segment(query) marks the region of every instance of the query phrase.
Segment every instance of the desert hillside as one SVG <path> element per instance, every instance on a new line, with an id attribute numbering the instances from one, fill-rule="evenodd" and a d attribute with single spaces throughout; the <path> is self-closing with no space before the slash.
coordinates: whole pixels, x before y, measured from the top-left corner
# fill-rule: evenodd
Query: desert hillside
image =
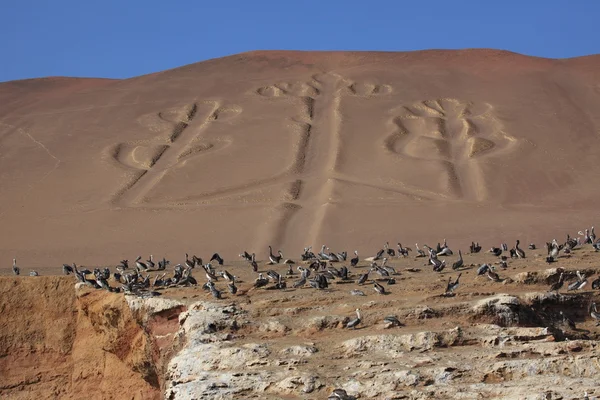
<path id="1" fill-rule="evenodd" d="M 490 245 L 519 238 L 525 243 L 563 238 L 569 228 L 590 226 L 600 189 L 594 183 L 595 167 L 600 151 L 600 56 L 560 60 L 545 59 L 494 50 L 396 52 L 392 53 L 259 51 L 206 61 L 163 72 L 123 80 L 48 78 L 0 83 L 0 219 L 3 229 L 0 251 L 3 274 L 10 273 L 10 260 L 16 256 L 23 268 L 58 273 L 63 262 L 79 262 L 88 265 L 112 265 L 120 259 L 152 254 L 182 261 L 186 252 L 207 256 L 217 251 L 229 260 L 245 249 L 265 259 L 268 244 L 294 258 L 308 244 L 371 254 L 387 241 L 436 243 L 445 236 L 464 249 L 473 239 Z"/>

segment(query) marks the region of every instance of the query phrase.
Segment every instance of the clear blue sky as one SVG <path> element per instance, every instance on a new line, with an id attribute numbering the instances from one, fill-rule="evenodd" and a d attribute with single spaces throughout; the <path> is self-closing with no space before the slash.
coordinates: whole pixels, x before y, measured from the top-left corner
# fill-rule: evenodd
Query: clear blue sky
<path id="1" fill-rule="evenodd" d="M 256 49 L 322 50 L 370 50 L 403 51 L 424 49 L 495 48 L 544 57 L 561 58 L 600 53 L 600 34 L 598 28 L 600 13 L 600 0 L 563 1 L 555 0 L 457 0 L 453 1 L 433 0 L 418 1 L 388 0 L 230 0 L 221 1 L 185 0 L 98 0 L 0 0 L 0 81 L 47 76 L 75 76 L 125 78 L 176 67 L 190 63 Z"/>

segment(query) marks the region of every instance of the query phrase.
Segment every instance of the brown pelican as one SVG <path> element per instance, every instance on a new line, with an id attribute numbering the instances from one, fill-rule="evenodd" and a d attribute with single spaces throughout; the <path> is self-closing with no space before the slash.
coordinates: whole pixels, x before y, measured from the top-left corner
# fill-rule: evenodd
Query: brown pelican
<path id="1" fill-rule="evenodd" d="M 404 248 L 401 243 L 397 243 L 398 249 L 398 256 L 403 255 L 401 256 L 406 257 L 409 255 L 409 251 L 412 251 L 412 249 L 408 247 Z"/>
<path id="2" fill-rule="evenodd" d="M 373 259 L 373 261 L 375 261 L 381 259 L 384 253 L 384 250 L 382 249 L 378 251 L 376 255 Z"/>
<path id="3" fill-rule="evenodd" d="M 598 278 L 591 282 L 593 283 L 591 284 L 593 289 L 600 289 L 600 277 Z"/>
<path id="4" fill-rule="evenodd" d="M 356 400 L 355 396 L 348 395 L 348 394 L 345 389 L 338 388 L 334 389 L 327 399 L 330 400 Z"/>
<path id="5" fill-rule="evenodd" d="M 237 288 L 235 284 L 235 279 L 233 276 L 232 279 L 230 283 L 228 285 L 229 292 L 232 294 L 236 294 L 237 292 Z"/>
<path id="6" fill-rule="evenodd" d="M 74 272 L 72 266 L 71 266 L 67 264 L 63 264 L 63 272 L 65 275 L 69 275 L 69 274 Z"/>
<path id="7" fill-rule="evenodd" d="M 252 253 L 251 259 L 250 263 L 253 268 L 253 271 L 256 272 L 258 271 L 258 265 L 256 261 L 255 260 L 255 253 Z"/>
<path id="8" fill-rule="evenodd" d="M 257 279 L 255 281 L 254 287 L 258 288 L 264 286 L 268 285 L 269 279 L 264 277 L 262 273 L 259 273 L 259 275 Z"/>
<path id="9" fill-rule="evenodd" d="M 457 261 L 453 263 L 452 267 L 455 271 L 456 270 L 462 267 L 464 262 L 463 261 L 461 250 L 459 250 L 459 257 Z"/>
<path id="10" fill-rule="evenodd" d="M 521 249 L 519 247 L 520 242 L 521 241 L 517 240 L 515 245 L 514 250 L 515 253 L 518 258 L 525 258 L 525 252 Z"/>
<path id="11" fill-rule="evenodd" d="M 537 249 L 536 248 L 536 245 L 534 243 L 530 243 L 528 246 L 528 249 L 533 250 Z"/>
<path id="12" fill-rule="evenodd" d="M 502 253 L 503 249 L 502 247 L 498 248 L 497 247 L 493 247 L 488 251 L 491 253 L 495 256 L 500 256 Z"/>
<path id="13" fill-rule="evenodd" d="M 356 267 L 359 261 L 358 251 L 354 250 L 355 257 L 350 260 L 350 263 L 351 267 Z"/>
<path id="14" fill-rule="evenodd" d="M 391 315 L 384 317 L 384 322 L 386 325 L 386 327 L 400 326 L 402 325 L 401 323 L 396 316 L 392 315 Z"/>
<path id="15" fill-rule="evenodd" d="M 17 258 L 13 259 L 13 265 L 12 270 L 13 268 L 13 273 L 18 276 L 19 274 L 20 276 L 20 269 L 16 264 L 16 259 Z"/>
<path id="16" fill-rule="evenodd" d="M 495 282 L 499 282 L 501 280 L 496 272 L 493 271 L 494 267 L 492 266 L 490 267 L 488 267 L 486 272 L 489 279 Z"/>
<path id="17" fill-rule="evenodd" d="M 364 284 L 368 278 L 369 274 L 369 271 L 367 271 L 367 272 L 361 275 L 360 276 L 357 282 L 358 285 Z"/>
<path id="18" fill-rule="evenodd" d="M 426 257 L 426 253 L 422 250 L 419 247 L 417 243 L 416 242 L 415 246 L 417 254 L 416 258 L 417 257 Z"/>
<path id="19" fill-rule="evenodd" d="M 355 329 L 357 325 L 358 325 L 361 323 L 361 319 L 360 308 L 359 310 L 357 307 L 356 312 L 357 317 L 346 324 L 346 328 L 351 328 Z"/>
<path id="20" fill-rule="evenodd" d="M 143 270 L 147 270 L 148 268 L 148 267 L 144 262 L 140 261 L 142 257 L 140 256 L 139 255 L 136 259 L 135 263 L 138 270 L 139 271 Z"/>
<path id="21" fill-rule="evenodd" d="M 600 326 L 600 314 L 597 309 L 596 307 L 596 303 L 594 302 L 592 302 L 589 309 L 590 315 L 595 321 L 596 319 L 596 326 Z"/>
<path id="22" fill-rule="evenodd" d="M 185 263 L 186 267 L 190 268 L 194 268 L 196 264 L 196 260 L 190 260 L 188 254 L 189 253 L 185 253 Z"/>
<path id="23" fill-rule="evenodd" d="M 221 276 L 227 280 L 227 281 L 232 282 L 234 281 L 235 277 L 226 270 L 222 270 L 224 271 L 221 271 Z"/>
<path id="24" fill-rule="evenodd" d="M 559 289 L 563 286 L 564 280 L 564 272 L 561 272 L 559 278 L 559 280 L 553 284 L 552 285 L 549 290 L 558 292 Z"/>
<path id="25" fill-rule="evenodd" d="M 591 243 L 595 243 L 596 239 L 596 236 L 594 230 L 594 226 L 591 226 L 591 228 L 589 236 Z"/>
<path id="26" fill-rule="evenodd" d="M 351 296 L 352 295 L 359 296 L 365 296 L 365 293 L 363 291 L 356 289 L 354 289 L 350 291 Z"/>
<path id="27" fill-rule="evenodd" d="M 119 265 L 115 266 L 117 267 L 115 268 L 121 272 L 123 272 L 129 268 L 128 265 L 128 260 L 126 259 L 120 261 Z"/>
<path id="28" fill-rule="evenodd" d="M 250 262 L 252 260 L 252 256 L 246 251 L 245 251 L 239 255 L 242 258 Z"/>
<path id="29" fill-rule="evenodd" d="M 218 253 L 214 253 L 209 262 L 216 261 L 219 265 L 223 265 L 223 260 Z"/>
<path id="30" fill-rule="evenodd" d="M 574 322 L 563 313 L 563 311 L 560 311 L 559 313 L 561 317 L 562 321 L 561 320 L 562 324 L 563 324 L 573 330 L 576 330 L 576 326 Z"/>
<path id="31" fill-rule="evenodd" d="M 274 255 L 272 251 L 272 247 L 270 245 L 269 247 L 269 258 L 271 263 L 273 264 L 277 264 L 282 260 L 283 256 L 283 255 L 280 249 L 278 252 L 278 255 Z"/>
<path id="32" fill-rule="evenodd" d="M 153 260 L 153 255 L 150 255 L 149 261 L 148 259 L 146 262 L 146 264 L 149 269 L 154 269 L 155 265 L 154 261 Z"/>
<path id="33" fill-rule="evenodd" d="M 449 278 L 445 294 L 453 293 L 455 289 L 459 286 L 459 278 L 460 278 L 462 273 L 459 273 L 455 281 L 453 283 L 450 276 Z"/>
<path id="34" fill-rule="evenodd" d="M 472 242 L 470 246 L 470 253 L 478 253 L 481 251 L 481 247 L 478 242 Z"/>
<path id="35" fill-rule="evenodd" d="M 383 286 L 376 282 L 374 282 L 374 290 L 378 293 L 384 295 L 382 294 L 386 294 L 385 289 Z"/>
<path id="36" fill-rule="evenodd" d="M 568 285 L 568 289 L 569 291 L 576 290 L 580 290 L 587 285 L 587 278 L 578 271 L 576 271 L 576 272 L 578 279 L 572 283 Z"/>
<path id="37" fill-rule="evenodd" d="M 39 276 L 39 273 L 37 271 L 33 270 L 28 274 L 31 276 Z"/>

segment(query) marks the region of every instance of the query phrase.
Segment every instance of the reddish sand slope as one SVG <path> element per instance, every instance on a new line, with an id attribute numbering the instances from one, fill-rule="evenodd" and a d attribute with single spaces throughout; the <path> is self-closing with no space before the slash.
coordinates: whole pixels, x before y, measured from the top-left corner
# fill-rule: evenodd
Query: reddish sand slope
<path id="1" fill-rule="evenodd" d="M 124 80 L 52 78 L 0 83 L 0 222 L 3 228 L 0 243 L 0 273 L 10 273 L 10 260 L 16 256 L 24 273 L 33 268 L 52 274 L 65 262 L 100 265 L 152 254 L 181 262 L 186 252 L 208 257 L 216 250 L 229 260 L 245 249 L 264 260 L 269 243 L 295 259 L 303 247 L 326 244 L 333 249 L 374 253 L 385 241 L 434 244 L 446 237 L 463 250 L 474 239 L 487 247 L 518 238 L 524 243 L 551 239 L 593 224 L 599 190 L 594 178 L 600 154 L 600 56 L 561 60 L 542 59 L 494 50 L 400 52 L 396 53 L 324 52 L 251 52 L 203 62 L 155 74 Z"/>

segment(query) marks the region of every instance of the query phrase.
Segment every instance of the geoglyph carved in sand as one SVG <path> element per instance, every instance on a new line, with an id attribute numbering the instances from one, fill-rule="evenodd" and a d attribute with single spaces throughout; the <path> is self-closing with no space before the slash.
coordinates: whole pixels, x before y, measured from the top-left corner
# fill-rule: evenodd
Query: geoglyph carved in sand
<path id="1" fill-rule="evenodd" d="M 402 106 L 393 110 L 393 132 L 385 138 L 384 147 L 389 153 L 410 159 L 440 163 L 443 171 L 439 178 L 440 194 L 444 197 L 480 201 L 487 198 L 486 186 L 489 184 L 480 167 L 480 161 L 492 155 L 498 155 L 512 149 L 517 139 L 503 131 L 500 123 L 493 114 L 491 105 L 484 103 L 476 103 L 451 98 L 449 99 L 427 100 L 407 106 Z"/>
<path id="2" fill-rule="evenodd" d="M 109 158 L 128 169 L 136 171 L 134 179 L 121 188 L 113 200 L 118 206 L 131 207 L 150 203 L 149 194 L 167 173 L 181 167 L 190 158 L 225 147 L 228 143 L 224 141 L 216 143 L 204 141 L 202 137 L 202 132 L 209 128 L 211 124 L 234 118 L 242 111 L 238 106 L 223 106 L 217 101 L 203 101 L 178 107 L 154 114 L 142 116 L 139 121 L 144 126 L 151 132 L 160 133 L 149 139 L 140 141 L 119 143 L 108 149 Z"/>
<path id="3" fill-rule="evenodd" d="M 308 237 L 316 237 L 325 215 L 325 205 L 330 202 L 335 181 L 347 181 L 359 185 L 373 186 L 371 182 L 357 180 L 343 174 L 337 169 L 340 152 L 341 101 L 344 96 L 371 98 L 389 94 L 393 91 L 390 85 L 367 82 L 354 82 L 335 73 L 321 73 L 313 76 L 305 82 L 281 82 L 257 88 L 251 93 L 269 101 L 285 98 L 293 100 L 296 114 L 285 118 L 293 138 L 291 142 L 294 152 L 293 160 L 288 167 L 267 177 L 257 177 L 243 184 L 203 193 L 197 193 L 190 197 L 168 202 L 153 201 L 150 195 L 167 173 L 173 173 L 184 165 L 187 158 L 199 156 L 231 144 L 202 141 L 202 133 L 225 116 L 232 119 L 242 110 L 237 106 L 224 107 L 217 102 L 205 101 L 141 117 L 139 122 L 150 131 L 159 134 L 145 141 L 120 143 L 108 149 L 109 159 L 137 173 L 131 182 L 125 183 L 112 202 L 123 207 L 199 207 L 214 203 L 224 204 L 236 201 L 235 195 L 241 203 L 246 194 L 269 187 L 280 187 L 283 193 L 274 201 L 267 201 L 264 205 L 273 205 L 281 214 L 274 226 L 269 228 L 273 236 L 282 238 L 285 233 L 287 223 L 293 214 L 303 209 L 310 210 L 310 217 L 314 222 Z"/>

